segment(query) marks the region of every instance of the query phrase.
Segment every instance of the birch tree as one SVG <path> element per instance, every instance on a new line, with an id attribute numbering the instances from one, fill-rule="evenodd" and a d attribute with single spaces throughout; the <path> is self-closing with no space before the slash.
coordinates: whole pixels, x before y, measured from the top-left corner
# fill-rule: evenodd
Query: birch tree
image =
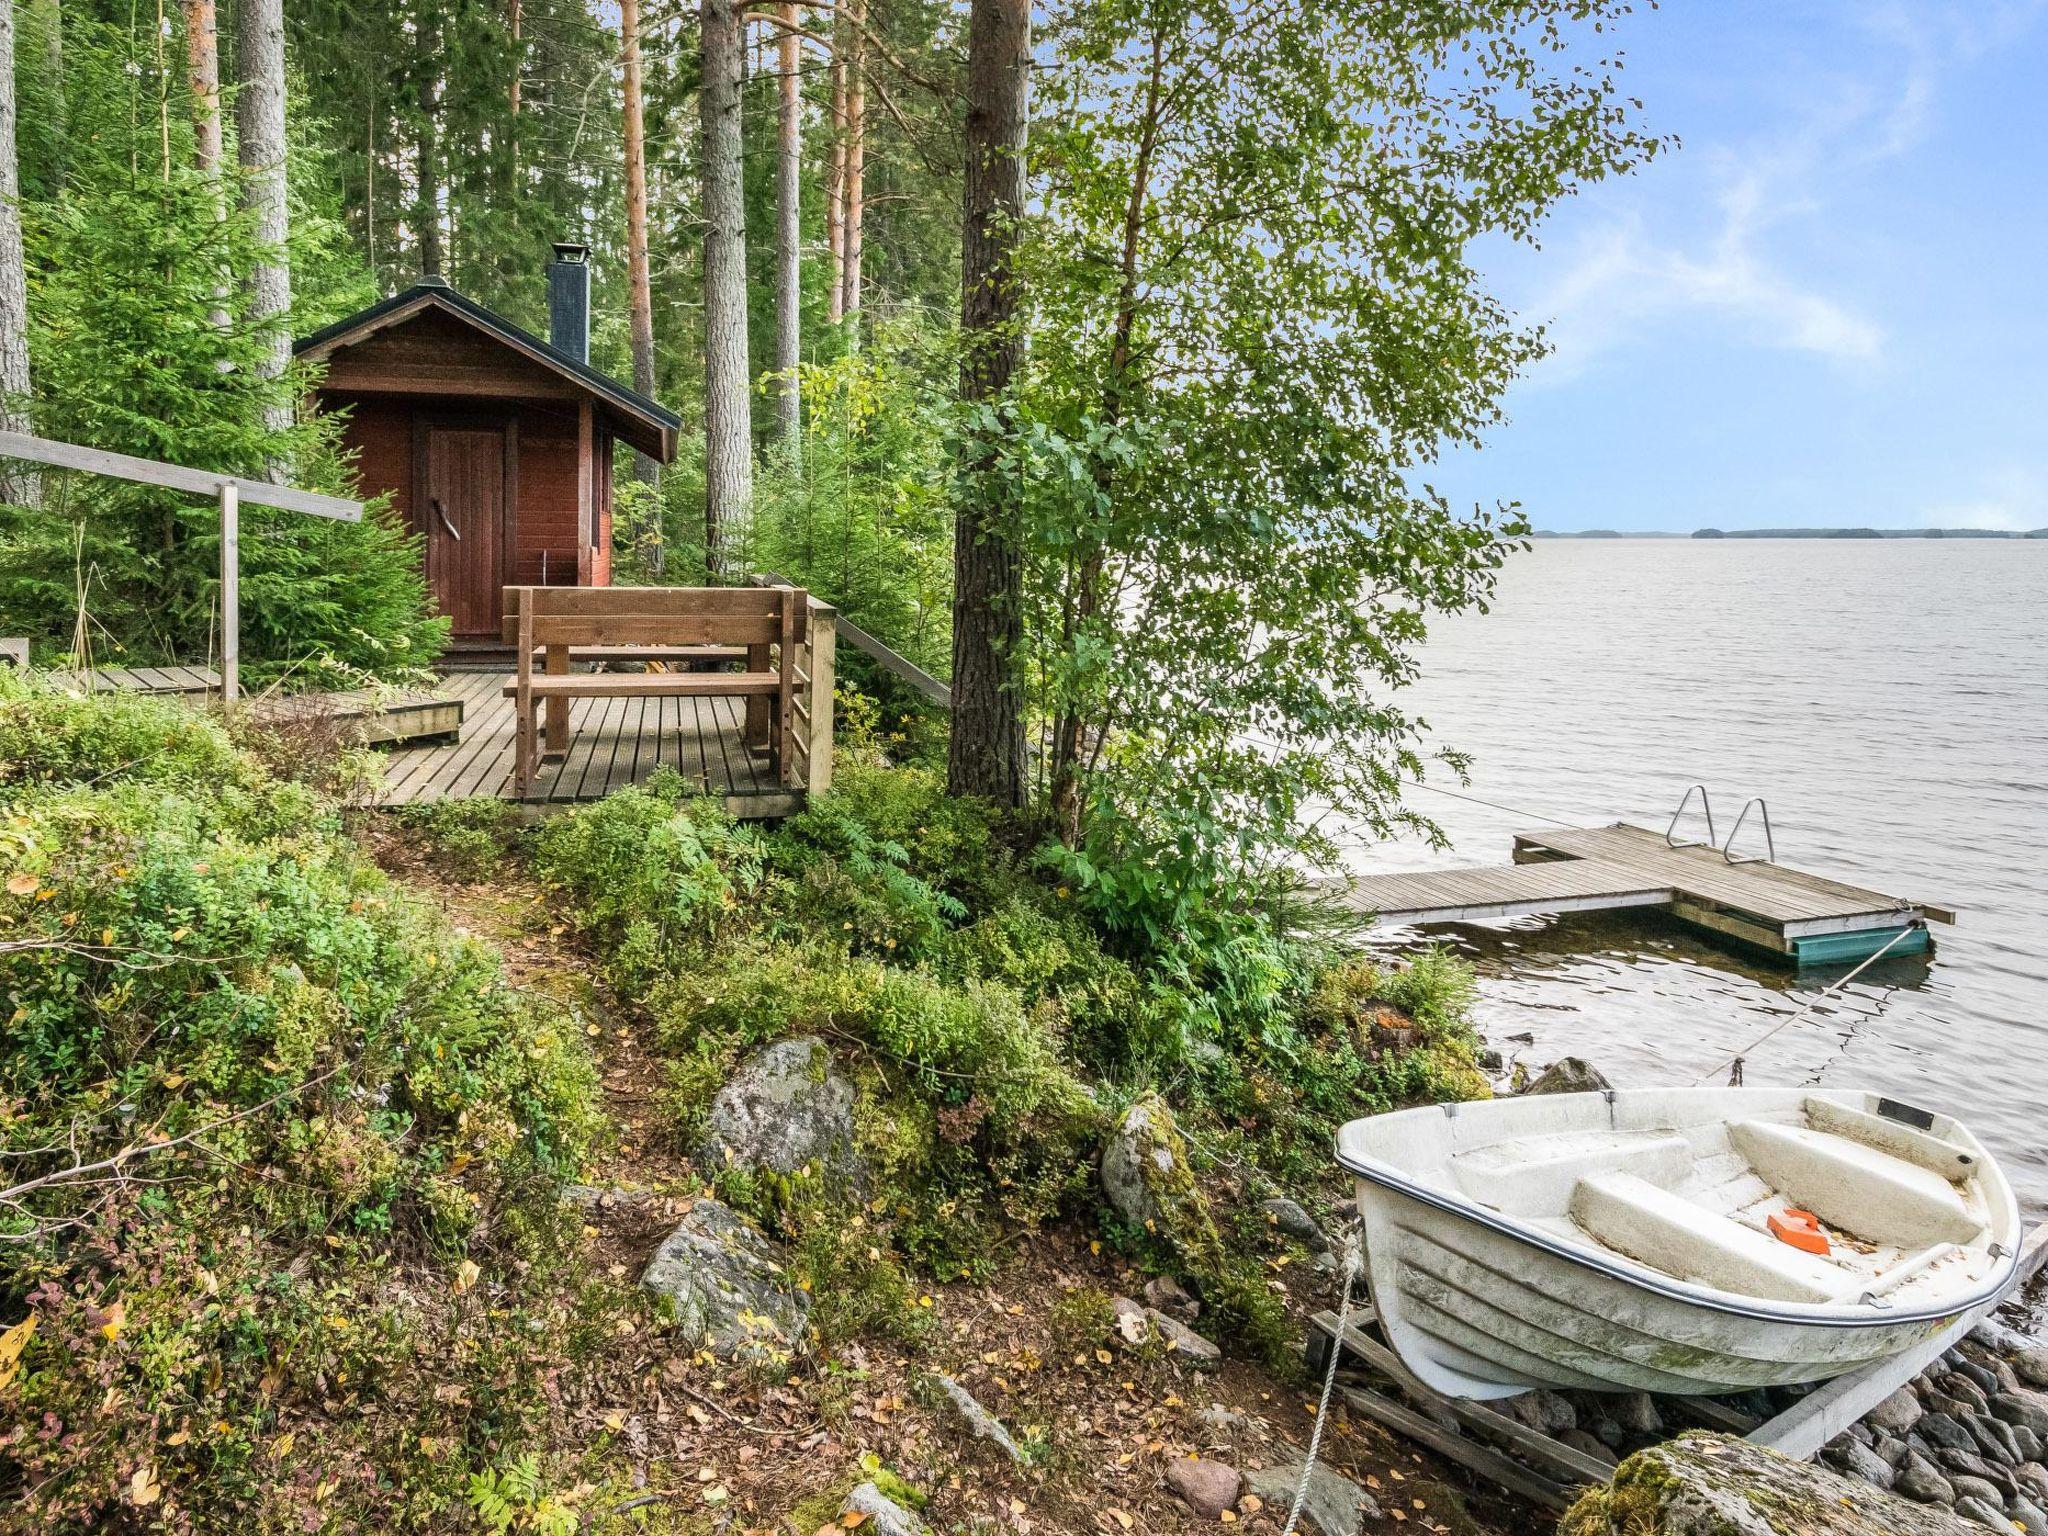
<path id="1" fill-rule="evenodd" d="M 19 209 L 20 189 L 16 143 L 15 52 L 15 16 L 13 0 L 0 0 L 0 428 L 17 432 L 31 432 L 26 271 Z M 33 505 L 39 500 L 40 483 L 32 473 L 15 468 L 0 480 L 0 494 L 15 502 Z"/>

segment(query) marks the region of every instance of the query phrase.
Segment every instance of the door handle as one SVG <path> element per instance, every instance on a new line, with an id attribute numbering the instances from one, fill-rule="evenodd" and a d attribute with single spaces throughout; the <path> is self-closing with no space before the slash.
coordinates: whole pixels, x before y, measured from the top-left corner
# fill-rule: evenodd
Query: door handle
<path id="1" fill-rule="evenodd" d="M 439 498 L 431 497 L 430 504 L 437 515 L 443 528 L 447 531 L 448 535 L 457 542 L 461 542 L 461 536 L 458 530 L 449 518 Z"/>

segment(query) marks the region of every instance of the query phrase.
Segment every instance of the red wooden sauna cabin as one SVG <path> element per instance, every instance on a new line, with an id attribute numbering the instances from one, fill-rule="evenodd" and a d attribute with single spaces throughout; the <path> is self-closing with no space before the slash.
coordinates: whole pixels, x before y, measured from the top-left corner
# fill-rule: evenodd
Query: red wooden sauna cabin
<path id="1" fill-rule="evenodd" d="M 432 277 L 296 343 L 297 356 L 326 364 L 317 399 L 322 409 L 347 411 L 346 442 L 357 454 L 360 491 L 367 498 L 386 492 L 423 540 L 428 583 L 451 624 L 451 651 L 502 652 L 503 589 L 509 586 L 609 586 L 613 444 L 620 441 L 663 464 L 675 457 L 680 420 L 675 414 L 592 368 L 588 363 L 589 271 L 587 247 L 560 243 L 548 272 L 551 340 L 543 341 Z"/>

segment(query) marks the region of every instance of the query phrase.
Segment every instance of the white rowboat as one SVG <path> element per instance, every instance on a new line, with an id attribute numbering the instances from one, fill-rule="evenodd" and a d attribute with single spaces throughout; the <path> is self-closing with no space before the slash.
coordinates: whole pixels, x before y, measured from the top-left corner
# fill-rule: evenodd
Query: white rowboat
<path id="1" fill-rule="evenodd" d="M 2001 1169 L 1962 1124 L 1867 1092 L 1789 1088 L 1689 1088 L 1550 1095 L 1435 1106 L 1352 1121 L 1338 1133 L 1337 1160 L 1355 1175 L 1373 1300 L 1390 1343 L 1422 1381 L 1450 1397 L 1497 1398 L 1543 1387 L 1708 1395 L 1825 1379 L 1901 1353 L 1969 1315 L 1989 1311 L 2013 1282 L 2021 1232 L 2016 1202 Z M 1821 1244 L 1789 1210 L 1817 1217 Z"/>

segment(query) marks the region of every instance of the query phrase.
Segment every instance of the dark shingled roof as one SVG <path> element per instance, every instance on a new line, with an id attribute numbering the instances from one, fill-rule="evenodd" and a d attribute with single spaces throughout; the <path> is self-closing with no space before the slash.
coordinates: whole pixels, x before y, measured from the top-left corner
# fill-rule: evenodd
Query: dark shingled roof
<path id="1" fill-rule="evenodd" d="M 318 358 L 432 308 L 449 313 L 577 385 L 642 429 L 651 442 L 633 444 L 664 463 L 674 458 L 681 418 L 651 399 L 615 381 L 457 291 L 440 278 L 427 278 L 400 292 L 295 342 L 295 356 Z"/>

